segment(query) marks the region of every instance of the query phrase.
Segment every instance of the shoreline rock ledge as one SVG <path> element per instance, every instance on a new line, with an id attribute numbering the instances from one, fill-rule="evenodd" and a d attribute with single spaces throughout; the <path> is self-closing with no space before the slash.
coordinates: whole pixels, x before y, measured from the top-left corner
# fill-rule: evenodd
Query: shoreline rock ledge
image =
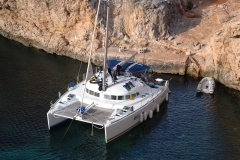
<path id="1" fill-rule="evenodd" d="M 117 58 L 124 59 L 133 53 L 140 50 L 144 50 L 144 52 L 136 56 L 134 60 L 151 66 L 155 72 L 166 73 L 185 75 L 185 74 L 197 77 L 211 76 L 221 83 L 229 87 L 240 91 L 240 5 L 239 0 L 202 0 L 200 5 L 198 0 L 193 0 L 195 8 L 190 11 L 187 8 L 187 0 L 130 0 L 128 1 L 116 1 L 122 3 L 111 3 L 109 37 L 110 52 L 109 53 L 112 58 Z M 0 34 L 5 37 L 19 42 L 27 46 L 45 50 L 46 52 L 63 56 L 67 56 L 78 60 L 87 61 L 98 0 L 40 0 L 2 0 L 0 3 Z M 105 8 L 103 5 L 100 12 L 99 23 L 94 42 L 94 53 L 93 62 L 99 66 L 102 60 L 103 36 L 102 32 L 105 19 Z M 119 47 L 123 47 L 125 49 L 119 52 Z"/>

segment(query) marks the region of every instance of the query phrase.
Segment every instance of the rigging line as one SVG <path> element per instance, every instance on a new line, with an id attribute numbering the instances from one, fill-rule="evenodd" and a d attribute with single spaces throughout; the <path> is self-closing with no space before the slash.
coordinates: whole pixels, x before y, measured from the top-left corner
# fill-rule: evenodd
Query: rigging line
<path id="1" fill-rule="evenodd" d="M 58 91 L 61 93 L 61 96 L 60 97 L 56 97 L 57 100 L 52 104 L 54 104 L 64 95 L 68 92 L 67 91 L 65 87 L 64 87 Z M 69 88 L 69 83 L 68 86 L 67 88 Z M 62 94 L 62 93 L 63 93 L 64 94 Z M 55 97 L 54 98 L 55 100 Z"/>
<path id="2" fill-rule="evenodd" d="M 80 69 L 81 70 L 82 61 L 81 61 L 78 73 L 77 78 L 77 84 L 79 80 Z"/>
<path id="3" fill-rule="evenodd" d="M 93 121 L 92 116 L 91 114 L 92 123 L 92 127 L 91 136 L 93 136 Z"/>
<path id="4" fill-rule="evenodd" d="M 65 133 L 62 138 L 62 140 L 65 136 L 71 125 L 74 119 L 75 121 L 76 117 L 75 116 L 77 115 L 75 115 L 72 120 Z"/>
<path id="5" fill-rule="evenodd" d="M 101 0 L 99 0 L 97 12 L 94 25 L 94 30 L 93 31 L 91 44 L 90 49 L 90 53 L 88 61 L 88 67 L 86 76 L 85 80 L 85 84 L 82 98 L 81 105 L 82 107 L 83 101 L 83 100 L 86 88 L 87 79 L 89 72 L 88 72 L 91 61 L 92 51 L 94 40 L 96 29 L 97 24 L 98 22 L 97 23 L 99 13 L 100 3 L 101 5 Z"/>

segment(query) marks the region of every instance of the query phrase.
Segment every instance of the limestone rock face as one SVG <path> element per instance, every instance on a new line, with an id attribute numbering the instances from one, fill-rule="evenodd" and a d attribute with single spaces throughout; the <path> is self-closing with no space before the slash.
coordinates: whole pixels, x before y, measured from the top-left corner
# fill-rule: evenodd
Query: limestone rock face
<path id="1" fill-rule="evenodd" d="M 69 56 L 75 58 L 77 53 L 85 53 L 86 49 L 88 49 L 89 39 L 89 33 L 92 29 L 92 22 L 95 15 L 95 10 L 91 8 L 90 4 L 86 1 L 78 0 L 79 1 L 50 0 L 46 1 L 30 0 L 5 0 L 0 2 L 0 33 L 4 36 L 8 38 L 13 39 L 22 43 L 27 46 L 31 46 L 42 49 L 50 53 L 56 53 L 56 54 Z"/>
<path id="2" fill-rule="evenodd" d="M 85 55 L 89 52 L 91 38 L 98 2 L 98 0 L 27 0 L 0 0 L 0 34 L 6 37 L 20 42 L 27 46 L 32 46 L 46 51 L 50 53 L 55 53 L 59 55 L 65 55 L 74 58 L 84 60 Z M 140 1 L 118 1 L 110 4 L 111 9 L 110 18 L 110 44 L 120 44 L 123 42 L 134 44 L 139 39 L 156 40 L 161 39 L 168 34 L 168 25 L 172 18 L 172 13 L 175 7 L 171 0 L 144 0 Z M 104 24 L 106 17 L 106 8 L 102 5 L 100 9 L 99 21 L 100 23 L 97 28 L 97 33 L 95 37 L 94 49 L 102 48 L 102 43 L 101 24 Z"/>
<path id="3" fill-rule="evenodd" d="M 185 74 L 205 76 L 212 76 L 217 80 L 229 87 L 240 90 L 240 29 L 239 18 L 240 20 L 239 0 L 205 0 L 201 1 L 193 0 L 197 5 L 197 8 L 190 12 L 187 9 L 188 0 L 111 0 L 110 7 L 109 34 L 109 45 L 116 47 L 122 46 L 132 49 L 136 51 L 140 48 L 146 48 L 146 55 L 152 55 L 152 57 L 146 57 L 139 55 L 142 59 L 138 61 L 145 62 L 153 67 L 155 66 L 155 70 L 164 73 Z M 89 51 L 92 37 L 96 12 L 99 0 L 0 0 L 0 34 L 7 38 L 15 40 L 22 43 L 27 46 L 32 46 L 44 50 L 48 52 L 66 56 L 83 61 L 87 61 Z M 105 26 L 106 16 L 106 6 L 102 5 L 100 9 L 97 30 L 94 39 L 94 52 L 103 47 L 103 34 Z M 102 56 L 96 52 L 93 59 L 96 59 L 96 64 L 101 62 Z M 189 66 L 185 64 L 185 57 L 192 56 Z M 187 16 L 186 13 L 194 13 L 194 16 Z M 171 57 L 179 57 L 172 61 Z M 185 17 L 196 17 L 194 18 L 187 18 Z"/>
<path id="4" fill-rule="evenodd" d="M 234 22 L 236 23 L 231 23 L 224 25 L 224 27 L 220 30 L 216 32 L 214 36 L 211 40 L 211 44 L 213 51 L 213 58 L 215 70 L 214 74 L 214 78 L 218 79 L 220 82 L 231 88 L 236 88 L 234 89 L 240 90 L 240 22 Z"/>

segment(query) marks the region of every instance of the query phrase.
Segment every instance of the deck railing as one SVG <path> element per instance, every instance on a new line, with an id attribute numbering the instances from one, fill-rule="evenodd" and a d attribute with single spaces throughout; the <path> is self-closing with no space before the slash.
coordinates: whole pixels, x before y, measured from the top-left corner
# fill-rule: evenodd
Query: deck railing
<path id="1" fill-rule="evenodd" d="M 139 106 L 139 105 L 140 103 L 140 107 L 138 107 L 138 109 L 137 110 L 149 104 L 149 102 L 150 102 L 156 99 L 156 97 L 161 93 L 165 91 L 163 90 L 159 90 L 159 91 L 152 93 L 151 92 L 151 97 L 146 97 L 139 102 L 139 101 L 132 104 L 131 106 Z M 125 117 L 125 116 L 121 118 L 118 118 L 116 121 L 116 115 L 114 115 L 114 117 L 111 121 L 111 123 L 114 123 Z M 132 112 L 128 113 L 130 114 L 134 113 Z"/>
<path id="2" fill-rule="evenodd" d="M 50 101 L 51 106 L 56 104 L 57 101 L 69 91 L 69 83 L 68 85 L 65 89 L 65 87 L 60 90 L 59 89 L 58 95 L 55 96 L 52 100 L 53 101 Z M 78 84 L 76 80 L 74 80 L 70 82 L 76 82 L 76 85 L 73 87 L 76 87 L 79 83 Z"/>

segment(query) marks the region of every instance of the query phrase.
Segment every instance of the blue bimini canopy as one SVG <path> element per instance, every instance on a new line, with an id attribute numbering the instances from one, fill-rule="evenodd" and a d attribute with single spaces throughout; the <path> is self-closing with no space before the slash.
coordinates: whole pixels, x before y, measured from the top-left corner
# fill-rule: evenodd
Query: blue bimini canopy
<path id="1" fill-rule="evenodd" d="M 148 66 L 140 63 L 136 63 L 132 61 L 129 61 L 127 62 L 122 65 L 121 72 L 127 72 L 134 73 L 146 70 L 148 70 L 151 68 Z M 113 60 L 108 60 L 108 64 L 109 68 L 113 69 L 115 66 L 121 62 L 123 61 L 116 59 L 111 59 Z"/>
<path id="2" fill-rule="evenodd" d="M 113 60 L 108 60 L 108 67 L 111 69 L 113 69 L 117 64 L 121 62 L 121 60 L 115 59 L 111 59 Z"/>

